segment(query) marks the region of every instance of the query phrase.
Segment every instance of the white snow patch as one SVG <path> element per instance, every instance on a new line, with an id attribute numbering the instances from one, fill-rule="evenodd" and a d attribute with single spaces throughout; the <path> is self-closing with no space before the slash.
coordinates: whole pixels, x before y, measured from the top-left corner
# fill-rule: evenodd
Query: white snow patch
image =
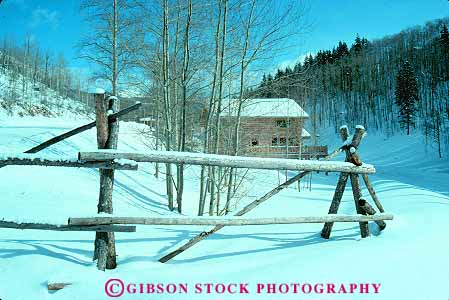
<path id="1" fill-rule="evenodd" d="M 105 94 L 105 90 L 101 88 L 95 88 L 93 92 L 95 94 Z"/>
<path id="2" fill-rule="evenodd" d="M 42 154 L 38 154 L 16 153 L 0 153 L 0 160 L 7 160 L 11 159 L 24 160 L 28 159 L 29 160 L 34 161 L 38 160 L 43 161 L 66 162 L 70 163 L 71 162 L 77 162 L 77 157 L 72 155 L 64 155 Z"/>
<path id="3" fill-rule="evenodd" d="M 128 159 L 114 159 L 113 161 L 118 164 L 125 165 L 125 164 L 128 165 L 136 166 L 139 164 L 136 161 Z"/>
<path id="4" fill-rule="evenodd" d="M 309 118 L 309 116 L 295 100 L 287 98 L 259 98 L 255 99 L 245 99 L 242 104 L 240 116 L 244 117 L 276 117 Z M 223 101 L 223 110 L 222 115 L 223 117 L 230 116 L 236 116 L 238 111 L 239 99 L 228 99 Z"/>

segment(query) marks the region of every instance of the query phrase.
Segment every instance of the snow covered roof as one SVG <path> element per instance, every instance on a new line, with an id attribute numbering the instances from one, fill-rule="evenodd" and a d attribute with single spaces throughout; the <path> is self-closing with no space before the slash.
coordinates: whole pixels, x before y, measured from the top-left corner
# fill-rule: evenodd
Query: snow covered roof
<path id="1" fill-rule="evenodd" d="M 145 117 L 138 119 L 143 122 L 146 121 L 155 121 L 157 120 L 153 117 Z"/>
<path id="2" fill-rule="evenodd" d="M 242 105 L 241 116 L 244 117 L 293 117 L 308 118 L 309 116 L 295 100 L 287 98 L 258 98 L 254 99 L 245 99 Z M 238 99 L 231 99 L 229 100 L 225 100 L 223 104 L 223 109 L 222 116 L 234 116 L 237 114 L 238 106 Z"/>
<path id="3" fill-rule="evenodd" d="M 101 88 L 95 88 L 91 87 L 88 89 L 88 93 L 95 94 L 105 94 L 105 90 Z"/>
<path id="4" fill-rule="evenodd" d="M 311 136 L 311 135 L 308 131 L 303 128 L 302 127 L 301 137 L 304 138 L 310 138 Z"/>

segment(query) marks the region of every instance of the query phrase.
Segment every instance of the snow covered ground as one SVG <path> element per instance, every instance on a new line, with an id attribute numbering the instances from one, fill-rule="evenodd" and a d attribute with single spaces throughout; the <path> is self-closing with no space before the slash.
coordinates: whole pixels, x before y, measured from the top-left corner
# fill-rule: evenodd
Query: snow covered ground
<path id="1" fill-rule="evenodd" d="M 330 240 L 323 240 L 319 234 L 323 224 L 226 227 L 164 265 L 158 259 L 209 226 L 137 226 L 137 233 L 116 233 L 118 269 L 100 272 L 92 261 L 94 232 L 60 232 L 0 229 L 0 299 L 112 299 L 105 293 L 105 283 L 112 278 L 118 278 L 125 283 L 188 284 L 188 294 L 134 294 L 133 284 L 119 299 L 322 299 L 442 299 L 449 300 L 449 232 L 449 161 L 421 151 L 420 139 L 416 137 L 398 137 L 386 140 L 379 136 L 368 135 L 362 143 L 361 156 L 363 160 L 376 166 L 377 174 L 370 177 L 386 211 L 396 216 L 380 234 L 375 224 L 370 224 L 372 236 L 361 240 L 358 223 L 336 223 Z M 8 166 L 0 169 L 0 219 L 65 223 L 68 217 L 95 215 L 99 182 L 97 170 L 83 169 Z M 116 215 L 139 216 L 168 216 L 177 214 L 167 210 L 163 178 L 155 179 L 153 164 L 139 164 L 139 171 L 118 171 L 114 191 L 114 210 Z M 253 217 L 319 215 L 327 213 L 339 174 L 312 174 L 312 191 L 291 186 L 248 214 Z M 81 124 L 63 119 L 2 118 L 0 122 L 0 152 L 22 152 L 40 142 Z M 239 206 L 254 200 L 277 185 L 279 180 L 277 171 L 250 171 L 251 183 L 245 187 L 247 196 L 239 202 Z M 95 148 L 95 130 L 90 130 L 43 151 L 47 154 L 75 155 L 78 150 Z M 139 133 L 143 125 L 121 122 L 119 148 L 123 150 L 145 150 L 149 141 Z M 247 283 L 249 294 L 215 294 L 195 293 L 194 285 L 207 283 Z M 188 215 L 196 213 L 198 194 L 198 167 L 188 167 L 184 206 Z M 328 284 L 344 285 L 369 283 L 369 294 L 359 294 L 359 284 L 354 294 L 329 294 Z M 340 213 L 351 214 L 355 211 L 349 186 L 340 208 Z M 288 294 L 269 294 L 266 289 L 269 283 L 291 284 Z M 293 293 L 293 286 L 298 283 L 318 286 L 316 291 L 304 295 L 300 287 L 298 295 Z M 47 292 L 47 282 L 69 282 L 73 284 L 57 292 Z M 112 292 L 119 291 L 120 285 L 109 287 Z M 264 289 L 257 293 L 257 284 L 264 284 Z M 378 293 L 374 294 L 374 285 L 379 285 Z M 340 144 L 336 138 L 331 144 Z M 369 196 L 365 188 L 362 195 Z"/>

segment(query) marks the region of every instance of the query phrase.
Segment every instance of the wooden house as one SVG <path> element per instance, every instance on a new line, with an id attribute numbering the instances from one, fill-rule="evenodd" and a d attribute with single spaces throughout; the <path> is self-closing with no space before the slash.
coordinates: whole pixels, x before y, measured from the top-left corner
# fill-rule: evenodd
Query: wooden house
<path id="1" fill-rule="evenodd" d="M 146 125 L 151 127 L 152 128 L 156 128 L 157 124 L 157 120 L 156 117 L 151 116 L 147 116 L 139 119 L 140 122 L 145 124 Z"/>
<path id="2" fill-rule="evenodd" d="M 291 158 L 301 158 L 303 141 L 312 137 L 303 127 L 305 120 L 310 117 L 295 100 L 286 98 L 268 98 L 266 99 L 245 99 L 242 105 L 240 116 L 239 145 L 238 154 L 246 156 L 272 157 Z M 224 109 L 220 116 L 220 120 L 222 128 L 219 145 L 219 153 L 224 154 L 233 154 L 231 149 L 233 144 L 232 139 L 237 118 L 238 105 L 238 101 L 232 99 L 224 103 Z"/>

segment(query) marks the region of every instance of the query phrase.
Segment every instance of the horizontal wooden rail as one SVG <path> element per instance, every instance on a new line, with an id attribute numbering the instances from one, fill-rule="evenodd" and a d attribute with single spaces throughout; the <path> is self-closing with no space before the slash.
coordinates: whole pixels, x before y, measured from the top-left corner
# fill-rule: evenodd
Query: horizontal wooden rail
<path id="1" fill-rule="evenodd" d="M 254 225 L 285 224 L 310 223 L 345 222 L 363 222 L 383 220 L 392 220 L 394 215 L 388 214 L 377 214 L 372 216 L 356 215 L 334 215 L 318 216 L 296 217 L 283 217 L 261 218 L 234 218 L 200 217 L 188 217 L 182 218 L 158 217 L 154 218 L 142 217 L 103 217 L 81 218 L 71 218 L 67 221 L 69 225 L 80 225 L 84 226 L 89 225 L 131 224 L 148 225 L 222 225 L 231 226 Z"/>
<path id="2" fill-rule="evenodd" d="M 85 231 L 108 232 L 136 232 L 136 226 L 131 226 L 109 225 L 90 225 L 86 226 L 72 225 L 59 225 L 40 223 L 19 223 L 8 221 L 0 220 L 0 228 L 19 229 L 23 230 L 26 229 L 40 230 L 63 231 Z"/>
<path id="3" fill-rule="evenodd" d="M 117 160 L 95 161 L 80 161 L 73 157 L 67 156 L 68 157 L 61 156 L 45 155 L 14 153 L 0 153 L 0 166 L 12 165 L 31 166 L 46 166 L 88 168 L 102 168 L 106 169 L 129 170 L 138 170 L 138 165 L 136 162 L 128 160 Z"/>
<path id="4" fill-rule="evenodd" d="M 282 170 L 314 171 L 336 172 L 359 173 L 363 174 L 367 173 L 375 173 L 374 166 L 366 164 L 359 166 L 346 162 L 322 161 L 270 158 L 246 157 L 184 152 L 168 151 L 148 151 L 143 153 L 135 152 L 119 152 L 115 150 L 103 150 L 92 152 L 79 152 L 79 159 L 83 161 L 103 161 L 117 159 L 128 159 L 139 162 L 153 162 L 183 164 L 242 168 Z"/>

